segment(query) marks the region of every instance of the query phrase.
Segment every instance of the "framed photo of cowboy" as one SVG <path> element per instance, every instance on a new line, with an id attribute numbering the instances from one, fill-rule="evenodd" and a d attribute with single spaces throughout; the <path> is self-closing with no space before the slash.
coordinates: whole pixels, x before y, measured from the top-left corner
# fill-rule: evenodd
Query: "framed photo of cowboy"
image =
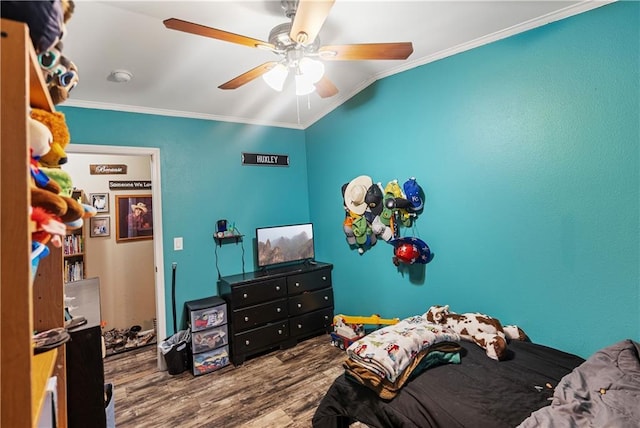
<path id="1" fill-rule="evenodd" d="M 143 194 L 138 195 L 116 195 L 116 242 L 124 242 L 149 239 L 153 239 L 152 199 L 151 195 Z"/>

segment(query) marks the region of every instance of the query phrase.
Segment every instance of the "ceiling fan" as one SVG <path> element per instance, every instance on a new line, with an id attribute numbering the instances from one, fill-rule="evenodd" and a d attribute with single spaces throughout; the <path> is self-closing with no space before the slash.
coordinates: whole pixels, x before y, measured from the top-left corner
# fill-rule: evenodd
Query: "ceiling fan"
<path id="1" fill-rule="evenodd" d="M 279 61 L 268 61 L 218 86 L 221 89 L 236 89 L 261 76 L 273 89 L 281 91 L 288 75 L 293 72 L 295 78 L 297 95 L 307 95 L 315 90 L 323 99 L 338 94 L 338 89 L 329 78 L 324 75 L 324 64 L 317 59 L 334 61 L 349 60 L 402 60 L 408 58 L 414 50 L 411 42 L 329 45 L 321 46 L 318 34 L 336 0 L 281 0 L 281 5 L 290 21 L 276 26 L 270 32 L 268 42 L 186 21 L 175 18 L 170 18 L 163 21 L 166 28 L 203 36 L 256 48 L 269 50 L 281 57 Z"/>

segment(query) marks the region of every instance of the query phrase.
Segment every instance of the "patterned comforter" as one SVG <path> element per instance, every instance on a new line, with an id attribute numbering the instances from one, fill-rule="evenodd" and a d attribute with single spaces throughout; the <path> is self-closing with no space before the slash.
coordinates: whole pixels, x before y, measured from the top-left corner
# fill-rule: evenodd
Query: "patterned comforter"
<path id="1" fill-rule="evenodd" d="M 348 357 L 357 365 L 370 371 L 379 377 L 393 383 L 398 379 L 415 360 L 419 354 L 423 354 L 435 345 L 444 342 L 459 342 L 460 338 L 458 334 L 444 327 L 430 323 L 422 316 L 414 316 L 405 319 L 394 325 L 390 325 L 373 332 L 353 343 L 347 350 Z"/>

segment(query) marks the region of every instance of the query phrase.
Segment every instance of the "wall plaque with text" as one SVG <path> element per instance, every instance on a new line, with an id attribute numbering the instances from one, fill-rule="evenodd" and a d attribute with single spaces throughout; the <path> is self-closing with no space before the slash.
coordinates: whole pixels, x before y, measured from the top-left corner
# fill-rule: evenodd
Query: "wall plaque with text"
<path id="1" fill-rule="evenodd" d="M 109 190 L 146 190 L 151 189 L 151 181 L 145 180 L 128 180 L 124 181 L 109 181 Z"/>
<path id="2" fill-rule="evenodd" d="M 127 174 L 127 165 L 121 164 L 90 164 L 89 166 L 91 175 L 97 175 L 118 174 Z"/>
<path id="3" fill-rule="evenodd" d="M 250 165 L 273 166 L 289 166 L 289 155 L 271 154 L 247 153 L 242 153 L 242 165 Z"/>

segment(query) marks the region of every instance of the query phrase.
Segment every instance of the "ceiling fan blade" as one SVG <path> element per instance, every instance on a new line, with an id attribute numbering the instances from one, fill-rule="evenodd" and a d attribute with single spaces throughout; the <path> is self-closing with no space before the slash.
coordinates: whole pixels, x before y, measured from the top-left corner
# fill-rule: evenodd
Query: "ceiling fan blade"
<path id="1" fill-rule="evenodd" d="M 238 76 L 217 87 L 223 89 L 236 89 L 245 84 L 259 77 L 273 68 L 278 62 L 273 61 L 269 61 L 250 70 Z"/>
<path id="2" fill-rule="evenodd" d="M 332 81 L 325 76 L 323 76 L 320 81 L 315 84 L 316 91 L 321 98 L 328 98 L 337 94 L 339 89 L 334 85 Z"/>
<path id="3" fill-rule="evenodd" d="M 300 0 L 292 24 L 290 35 L 290 39 L 305 46 L 311 44 L 315 40 L 333 5 L 336 0 Z"/>
<path id="4" fill-rule="evenodd" d="M 411 42 L 399 42 L 397 43 L 380 43 L 362 44 L 340 45 L 332 45 L 322 46 L 318 52 L 320 58 L 324 60 L 402 60 L 408 58 L 414 50 Z"/>
<path id="5" fill-rule="evenodd" d="M 166 28 L 176 30 L 229 42 L 256 48 L 260 47 L 272 50 L 276 50 L 273 44 L 264 41 L 233 33 L 182 20 L 175 18 L 170 18 L 163 21 Z"/>

